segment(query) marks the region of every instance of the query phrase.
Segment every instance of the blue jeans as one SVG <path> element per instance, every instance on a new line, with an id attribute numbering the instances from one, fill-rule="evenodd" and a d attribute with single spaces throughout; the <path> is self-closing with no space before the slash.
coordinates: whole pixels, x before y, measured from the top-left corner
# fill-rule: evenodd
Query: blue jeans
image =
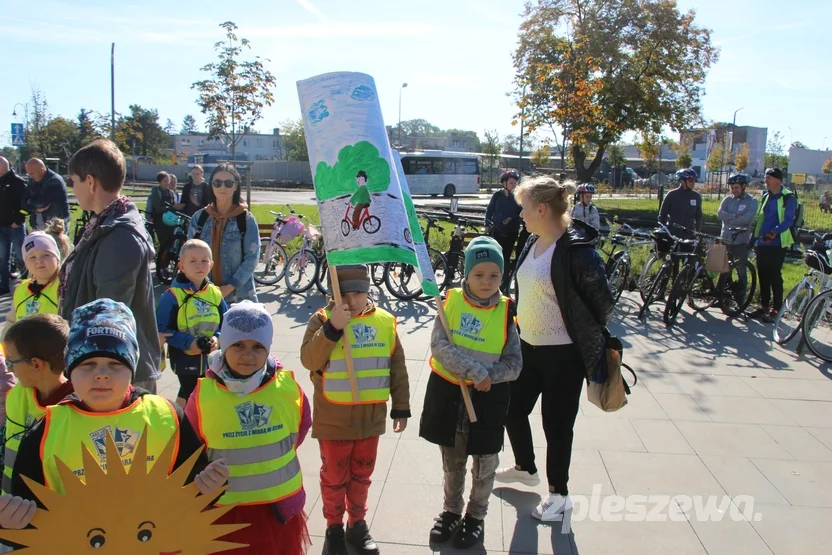
<path id="1" fill-rule="evenodd" d="M 21 270 L 24 264 L 21 257 L 21 251 L 23 240 L 25 236 L 25 227 L 22 225 L 16 228 L 9 226 L 0 226 L 0 289 L 9 289 L 10 266 L 13 256 L 19 263 Z"/>

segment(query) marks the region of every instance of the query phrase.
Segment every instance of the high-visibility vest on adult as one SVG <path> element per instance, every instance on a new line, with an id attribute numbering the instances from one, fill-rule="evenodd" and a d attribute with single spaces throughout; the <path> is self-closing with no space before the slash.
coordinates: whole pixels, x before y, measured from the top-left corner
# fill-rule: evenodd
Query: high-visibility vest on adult
<path id="1" fill-rule="evenodd" d="M 784 187 L 780 190 L 782 194 L 777 204 L 778 218 L 778 222 L 783 223 L 785 216 L 785 205 L 788 197 L 793 195 L 791 191 Z M 769 192 L 764 198 L 759 209 L 754 235 L 755 237 L 759 238 L 764 218 L 764 209 L 772 195 Z M 787 229 L 780 234 L 780 247 L 787 248 L 793 245 L 794 241 L 790 229 Z"/>
<path id="2" fill-rule="evenodd" d="M 105 470 L 108 463 L 106 459 L 106 434 L 109 429 L 121 457 L 121 463 L 128 471 L 134 462 L 133 457 L 142 432 L 148 434 L 147 455 L 147 469 L 151 469 L 171 438 L 178 442 L 179 421 L 173 406 L 162 397 L 148 394 L 141 397 L 125 408 L 114 412 L 98 413 L 85 411 L 69 403 L 51 406 L 46 409 L 45 430 L 41 446 L 43 468 L 47 487 L 60 493 L 64 493 L 64 488 L 57 470 L 56 456 L 83 480 L 84 472 L 82 446 L 87 448 L 98 460 L 100 466 Z M 178 451 L 177 445 L 171 463 L 171 470 Z"/>
<path id="3" fill-rule="evenodd" d="M 36 314 L 58 314 L 58 298 L 59 282 L 57 278 L 48 283 L 38 294 L 34 292 L 30 289 L 31 279 L 24 280 L 15 288 L 13 296 L 13 304 L 16 317 L 18 321 L 28 316 Z"/>
<path id="4" fill-rule="evenodd" d="M 37 392 L 34 388 L 24 387 L 20 382 L 7 392 L 6 401 L 6 417 L 4 463 L 2 482 L 2 490 L 4 494 L 10 492 L 12 473 L 21 441 L 25 433 L 41 418 L 46 414 L 46 407 L 40 405 L 37 399 Z"/>
<path id="5" fill-rule="evenodd" d="M 179 288 L 170 288 L 171 293 L 175 296 L 178 304 L 177 321 L 177 331 L 197 337 L 201 336 L 212 337 L 221 324 L 219 308 L 223 298 L 219 288 L 212 284 L 208 284 L 197 292 L 190 291 Z"/>
<path id="6" fill-rule="evenodd" d="M 236 504 L 261 504 L 279 501 L 302 489 L 302 476 L 296 450 L 303 408 L 303 398 L 300 387 L 290 371 L 278 371 L 270 381 L 242 398 L 212 378 L 200 379 L 195 393 L 199 418 L 199 431 L 206 444 L 210 460 L 226 459 L 229 469 L 229 487 L 218 501 L 219 505 Z"/>
<path id="7" fill-rule="evenodd" d="M 453 343 L 460 351 L 481 363 L 487 368 L 499 360 L 507 340 L 507 329 L 509 314 L 508 299 L 504 296 L 496 307 L 488 308 L 476 307 L 466 300 L 460 287 L 449 291 L 444 305 Z M 432 370 L 446 380 L 459 385 L 459 379 L 446 370 L 439 361 L 431 356 L 430 365 Z M 473 385 L 472 380 L 466 380 L 466 384 Z"/>
<path id="8" fill-rule="evenodd" d="M 392 315 L 377 308 L 373 313 L 353 318 L 348 322 L 343 335 L 332 352 L 329 363 L 323 374 L 323 395 L 329 401 L 336 404 L 369 404 L 386 402 L 389 398 L 391 358 L 396 345 L 396 320 Z M 345 340 L 349 341 L 359 396 L 359 403 L 354 403 L 345 356 L 344 345 Z M 326 319 L 330 319 L 330 311 L 323 311 Z"/>

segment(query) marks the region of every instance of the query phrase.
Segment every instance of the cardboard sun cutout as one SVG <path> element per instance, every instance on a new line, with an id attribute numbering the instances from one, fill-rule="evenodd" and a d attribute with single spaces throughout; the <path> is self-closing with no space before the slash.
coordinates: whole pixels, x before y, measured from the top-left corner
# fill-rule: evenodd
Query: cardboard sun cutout
<path id="1" fill-rule="evenodd" d="M 131 555 L 207 555 L 247 546 L 217 539 L 249 525 L 247 524 L 213 524 L 216 520 L 231 510 L 235 505 L 230 505 L 204 510 L 210 500 L 221 494 L 227 486 L 208 496 L 201 496 L 195 482 L 183 486 L 201 451 L 197 452 L 168 477 L 168 471 L 173 460 L 176 437 L 171 438 L 157 461 L 149 472 L 136 461 L 147 461 L 147 435 L 142 433 L 135 452 L 134 461 L 128 474 L 122 464 L 112 464 L 121 460 L 112 436 L 107 432 L 106 444 L 108 471 L 102 470 L 94 456 L 82 445 L 86 484 L 59 459 L 55 461 L 66 493 L 62 495 L 25 477 L 22 478 L 46 508 L 37 510 L 31 523 L 35 528 L 20 530 L 0 530 L 0 539 L 26 546 L 25 554 L 85 553 Z"/>

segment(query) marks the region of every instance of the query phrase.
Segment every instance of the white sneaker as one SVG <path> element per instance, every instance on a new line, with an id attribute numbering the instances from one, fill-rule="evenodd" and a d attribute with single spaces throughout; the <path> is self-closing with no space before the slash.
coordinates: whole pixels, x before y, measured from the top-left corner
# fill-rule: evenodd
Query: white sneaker
<path id="1" fill-rule="evenodd" d="M 549 493 L 547 497 L 532 511 L 532 516 L 536 519 L 543 521 L 560 521 L 563 517 L 560 515 L 573 509 L 573 503 L 569 495 L 565 496 L 553 493 Z"/>
<path id="2" fill-rule="evenodd" d="M 502 483 L 509 483 L 518 482 L 528 486 L 536 486 L 540 484 L 540 478 L 539 473 L 531 474 L 528 472 L 523 470 L 519 470 L 514 466 L 501 469 L 496 472 L 495 481 Z"/>

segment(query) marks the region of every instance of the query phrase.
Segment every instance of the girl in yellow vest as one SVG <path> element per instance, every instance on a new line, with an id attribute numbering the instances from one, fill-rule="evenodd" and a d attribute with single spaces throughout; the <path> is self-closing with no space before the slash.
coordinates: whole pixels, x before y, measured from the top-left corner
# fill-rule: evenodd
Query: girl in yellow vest
<path id="1" fill-rule="evenodd" d="M 61 256 L 58 245 L 52 236 L 42 231 L 34 231 L 23 240 L 22 254 L 29 277 L 18 284 L 14 290 L 12 308 L 7 317 L 7 321 L 12 323 L 31 315 L 41 313 L 58 314 L 58 294 L 59 282 L 58 278 Z"/>
<path id="2" fill-rule="evenodd" d="M 250 545 L 225 552 L 231 555 L 304 555 L 310 543 L 306 522 L 307 517 L 303 510 L 306 498 L 297 452 L 311 425 L 309 402 L 291 371 L 284 370 L 278 361 L 269 355 L 273 337 L 273 326 L 270 314 L 262 305 L 246 300 L 232 305 L 224 316 L 219 340 L 221 349 L 210 354 L 207 376 L 199 379 L 186 407 L 186 416 L 205 443 L 210 460 L 225 458 L 230 472 L 229 488 L 217 501 L 218 505 L 237 504 L 235 508 L 218 520 L 220 524 L 247 523 L 251 526 L 225 536 L 225 540 Z"/>
<path id="3" fill-rule="evenodd" d="M 7 529 L 22 529 L 30 523 L 36 507 L 36 497 L 22 479 L 23 475 L 61 494 L 65 490 L 57 469 L 56 458 L 61 459 L 76 475 L 83 476 L 82 446 L 99 459 L 101 466 L 106 464 L 105 436 L 110 431 L 119 447 L 121 462 L 128 470 L 132 463 L 132 454 L 142 433 L 148 434 L 148 467 L 152 466 L 170 439 L 176 437 L 178 443 L 173 470 L 187 460 L 200 447 L 200 441 L 188 422 L 184 421 L 182 409 L 163 398 L 133 387 L 131 383 L 139 355 L 135 320 L 127 305 L 107 299 L 100 299 L 73 310 L 65 357 L 66 373 L 76 392 L 57 405 L 48 407 L 45 415 L 22 440 L 14 466 L 10 494 L 0 495 L 0 526 Z M 228 476 L 228 468 L 222 459 L 208 464 L 207 457 L 202 454 L 193 471 L 195 481 L 203 495 L 212 494 L 223 485 Z"/>
<path id="4" fill-rule="evenodd" d="M 444 498 L 443 509 L 430 532 L 431 540 L 440 544 L 453 538 L 454 547 L 469 548 L 483 541 L 484 523 L 504 440 L 504 428 L 510 396 L 510 384 L 517 379 L 522 368 L 521 344 L 515 323 L 513 301 L 501 294 L 500 287 L 504 268 L 503 249 L 495 239 L 481 236 L 471 241 L 465 252 L 465 277 L 461 288 L 449 290 L 444 307 L 452 337 L 448 336 L 437 315 L 431 340 L 430 376 L 428 382 L 420 425 L 420 436 L 432 443 L 439 445 L 444 469 Z M 471 423 L 463 404 L 459 379 L 466 379 L 478 422 Z M 467 507 L 464 500 L 467 460 L 473 458 L 471 491 Z"/>
<path id="5" fill-rule="evenodd" d="M 387 401 L 392 398 L 391 417 L 395 433 L 403 432 L 411 415 L 409 399 L 410 394 L 405 355 L 397 334 L 395 317 L 377 306 L 368 297 L 370 282 L 368 268 L 362 265 L 337 266 L 340 290 L 344 304 L 338 307 L 333 302 L 313 315 L 307 326 L 300 352 L 301 363 L 309 370 L 314 388 L 314 410 L 312 437 L 319 439 L 322 461 L 320 478 L 323 511 L 327 526 L 324 550 L 328 555 L 347 555 L 346 542 L 351 543 L 360 555 L 372 555 L 380 552 L 366 524 L 367 500 L 378 449 L 379 437 L 386 432 Z M 359 397 L 357 404 L 353 399 L 343 348 L 345 337 L 350 343 Z M 348 515 L 346 532 L 343 521 L 345 511 Z"/>

